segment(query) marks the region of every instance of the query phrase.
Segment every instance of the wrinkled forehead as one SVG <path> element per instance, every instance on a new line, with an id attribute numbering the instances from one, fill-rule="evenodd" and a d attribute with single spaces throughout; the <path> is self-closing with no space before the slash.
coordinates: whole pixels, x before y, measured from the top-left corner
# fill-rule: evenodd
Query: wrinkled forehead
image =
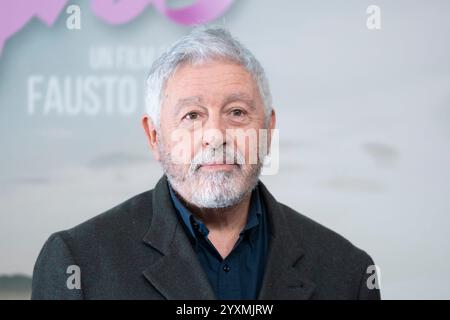
<path id="1" fill-rule="evenodd" d="M 164 104 L 171 105 L 181 105 L 190 103 L 195 104 L 220 103 L 227 103 L 237 101 L 242 101 L 255 109 L 261 103 L 261 99 L 256 82 L 248 71 L 240 65 L 231 61 L 223 60 L 212 60 L 200 63 L 184 63 L 178 66 L 177 68 L 167 81 L 163 91 Z"/>

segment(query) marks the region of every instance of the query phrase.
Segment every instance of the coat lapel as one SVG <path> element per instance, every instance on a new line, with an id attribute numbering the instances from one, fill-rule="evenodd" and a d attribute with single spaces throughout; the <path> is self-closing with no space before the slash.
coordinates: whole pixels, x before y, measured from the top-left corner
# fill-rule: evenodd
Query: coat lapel
<path id="1" fill-rule="evenodd" d="M 166 176 L 163 176 L 157 184 L 153 193 L 153 213 L 151 225 L 143 240 L 146 243 L 150 245 L 162 254 L 161 258 L 146 269 L 143 273 L 146 279 L 167 299 L 190 299 L 199 300 L 214 299 L 215 295 L 206 275 L 200 264 L 189 240 L 177 218 L 175 209 L 172 204 L 168 188 Z"/>
<path id="2" fill-rule="evenodd" d="M 304 251 L 298 241 L 293 236 L 284 212 L 280 205 L 267 189 L 261 181 L 260 188 L 265 204 L 268 215 L 271 233 L 269 248 L 265 272 L 261 289 L 258 298 L 262 300 L 278 299 L 287 300 L 300 300 L 309 299 L 314 291 L 315 287 L 314 282 L 303 276 L 304 266 L 301 261 L 304 256 Z"/>
<path id="3" fill-rule="evenodd" d="M 167 299 L 183 299 L 204 300 L 216 298 L 208 279 L 179 221 L 169 193 L 166 176 L 164 175 L 157 184 L 153 192 L 153 212 L 151 225 L 143 240 L 159 252 L 162 257 L 143 271 L 145 278 Z M 263 300 L 278 299 L 309 299 L 314 291 L 315 283 L 302 276 L 304 267 L 301 261 L 304 255 L 304 251 L 298 242 L 294 240 L 283 210 L 261 181 L 259 182 L 262 197 L 266 207 L 271 233 L 266 267 L 262 285 L 258 298 Z"/>

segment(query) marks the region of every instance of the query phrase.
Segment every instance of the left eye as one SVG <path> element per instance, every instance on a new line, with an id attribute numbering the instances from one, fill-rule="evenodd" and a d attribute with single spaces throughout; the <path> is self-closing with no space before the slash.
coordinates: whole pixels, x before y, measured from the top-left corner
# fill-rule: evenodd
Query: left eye
<path id="1" fill-rule="evenodd" d="M 235 109 L 231 111 L 231 113 L 234 117 L 235 116 L 239 117 L 245 114 L 244 113 L 242 110 L 238 109 Z"/>

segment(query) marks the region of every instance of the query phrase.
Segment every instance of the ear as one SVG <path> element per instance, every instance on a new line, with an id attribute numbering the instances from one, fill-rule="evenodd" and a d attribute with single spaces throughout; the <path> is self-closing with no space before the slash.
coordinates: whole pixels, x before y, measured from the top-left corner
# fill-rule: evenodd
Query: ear
<path id="1" fill-rule="evenodd" d="M 270 118 L 269 123 L 269 129 L 271 130 L 275 128 L 276 124 L 276 116 L 275 111 L 276 110 L 272 109 Z"/>
<path id="2" fill-rule="evenodd" d="M 272 134 L 272 130 L 275 129 L 276 123 L 276 114 L 274 109 L 272 107 L 271 115 L 269 120 L 268 131 L 268 153 L 270 152 L 271 148 Z"/>
<path id="3" fill-rule="evenodd" d="M 157 133 L 156 128 L 151 119 L 147 114 L 144 114 L 141 121 L 143 127 L 150 146 L 152 152 L 155 159 L 158 161 L 160 160 L 159 150 L 158 146 Z"/>

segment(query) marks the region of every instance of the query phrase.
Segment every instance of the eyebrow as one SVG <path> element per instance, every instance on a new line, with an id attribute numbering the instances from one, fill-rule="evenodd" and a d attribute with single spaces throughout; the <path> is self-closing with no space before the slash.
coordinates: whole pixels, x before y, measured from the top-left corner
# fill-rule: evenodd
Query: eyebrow
<path id="1" fill-rule="evenodd" d="M 239 93 L 234 93 L 227 96 L 224 100 L 222 104 L 224 106 L 231 103 L 236 102 L 243 102 L 249 106 L 252 110 L 255 110 L 256 109 L 254 101 L 248 94 L 241 92 L 237 92 Z"/>
<path id="2" fill-rule="evenodd" d="M 181 109 L 186 106 L 191 105 L 195 105 L 202 106 L 202 98 L 199 96 L 192 96 L 190 97 L 182 98 L 178 100 L 174 107 L 173 114 L 175 115 L 179 113 L 180 109 Z"/>
<path id="3" fill-rule="evenodd" d="M 229 95 L 223 100 L 222 105 L 223 106 L 227 105 L 234 102 L 243 102 L 247 105 L 253 110 L 256 109 L 254 101 L 248 94 L 241 92 L 233 93 Z M 192 96 L 190 97 L 182 98 L 178 100 L 174 107 L 173 114 L 176 116 L 183 107 L 191 105 L 195 105 L 203 107 L 202 100 L 203 102 L 202 96 Z"/>

